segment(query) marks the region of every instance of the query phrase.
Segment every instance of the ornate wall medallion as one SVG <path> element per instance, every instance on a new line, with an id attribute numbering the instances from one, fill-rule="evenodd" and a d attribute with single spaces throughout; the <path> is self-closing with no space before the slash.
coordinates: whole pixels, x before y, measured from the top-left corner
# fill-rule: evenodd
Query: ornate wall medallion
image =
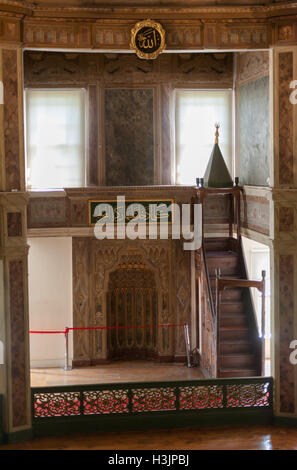
<path id="1" fill-rule="evenodd" d="M 155 59 L 166 48 L 165 39 L 165 32 L 161 25 L 155 21 L 149 20 L 143 20 L 145 21 L 138 22 L 135 26 L 131 31 L 131 37 L 130 48 L 134 50 L 139 58 L 146 59 Z"/>

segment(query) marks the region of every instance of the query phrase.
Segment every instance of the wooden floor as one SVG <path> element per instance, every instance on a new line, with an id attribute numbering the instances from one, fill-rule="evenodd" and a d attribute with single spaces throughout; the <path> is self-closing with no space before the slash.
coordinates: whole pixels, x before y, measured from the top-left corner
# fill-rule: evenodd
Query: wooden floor
<path id="1" fill-rule="evenodd" d="M 94 433 L 56 437 L 38 438 L 18 444 L 0 446 L 1 450 L 31 449 L 36 450 L 48 449 L 81 450 L 122 450 L 126 449 L 135 450 L 230 450 L 297 450 L 297 429 L 278 427 L 265 425 L 261 426 L 219 427 L 213 428 L 156 430 L 103 433 Z"/>
<path id="2" fill-rule="evenodd" d="M 135 382 L 169 381 L 199 379 L 203 378 L 203 375 L 198 367 L 188 368 L 184 364 L 160 363 L 138 360 L 140 361 L 115 361 L 110 364 L 85 368 L 76 368 L 70 371 L 65 371 L 61 368 L 45 368 L 31 369 L 31 386 L 52 386 L 63 385 L 86 384 L 112 383 Z"/>

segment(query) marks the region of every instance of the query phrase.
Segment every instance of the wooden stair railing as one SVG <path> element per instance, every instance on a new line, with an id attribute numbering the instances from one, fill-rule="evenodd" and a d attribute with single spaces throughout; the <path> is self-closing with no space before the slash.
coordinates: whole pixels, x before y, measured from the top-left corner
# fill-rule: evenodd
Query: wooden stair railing
<path id="1" fill-rule="evenodd" d="M 236 185 L 231 188 L 207 188 L 200 185 L 197 189 L 197 202 L 202 204 L 202 248 L 196 252 L 196 279 L 200 284 L 200 294 L 196 297 L 201 299 L 197 309 L 200 313 L 201 326 L 199 347 L 200 353 L 200 364 L 210 377 L 242 377 L 257 376 L 264 372 L 264 344 L 265 312 L 264 308 L 265 294 L 265 287 L 264 278 L 260 281 L 248 281 L 248 274 L 241 237 L 240 205 L 242 188 Z M 258 322 L 252 296 L 249 287 L 258 288 L 262 293 L 262 316 L 260 328 Z M 223 209 L 221 214 L 216 211 L 211 212 L 211 204 L 207 205 L 206 201 L 209 197 L 216 199 L 225 198 L 228 205 L 228 210 Z M 216 307 L 216 279 L 215 272 L 217 268 L 221 268 L 220 297 L 221 302 Z M 205 227 L 208 228 L 209 236 L 205 236 Z M 228 234 L 223 235 L 226 229 L 228 223 Z M 222 228 L 222 233 L 213 235 Z M 210 216 L 206 211 L 210 206 Z"/>
<path id="2" fill-rule="evenodd" d="M 203 329 L 202 327 L 203 343 L 204 347 L 202 352 L 201 365 L 209 377 L 213 378 L 217 377 L 217 340 L 216 336 L 217 326 L 216 314 L 213 299 L 208 271 L 206 261 L 206 256 L 203 244 L 200 253 L 200 269 L 201 305 L 202 306 L 201 310 Z"/>
<path id="3" fill-rule="evenodd" d="M 201 308 L 202 324 L 203 324 L 201 333 L 204 337 L 202 339 L 203 346 L 202 351 L 202 355 L 200 359 L 200 364 L 210 377 L 215 378 L 218 376 L 218 350 L 219 346 L 217 332 L 219 328 L 213 297 L 208 267 L 206 260 L 206 254 L 204 242 L 204 228 L 205 222 L 204 205 L 206 197 L 215 195 L 222 196 L 227 196 L 230 202 L 228 219 L 229 233 L 229 237 L 232 237 L 234 225 L 236 222 L 237 244 L 240 240 L 240 196 L 242 188 L 237 185 L 231 188 L 207 188 L 200 185 L 197 189 L 197 202 L 202 205 L 202 247 L 196 254 L 196 283 L 200 277 L 201 297 Z"/>
<path id="4" fill-rule="evenodd" d="M 241 186 L 234 186 L 230 188 L 218 188 L 206 187 L 200 186 L 197 190 L 197 197 L 198 201 L 202 206 L 202 240 L 204 237 L 204 226 L 205 222 L 204 203 L 205 199 L 209 196 L 226 196 L 229 198 L 230 204 L 228 220 L 229 230 L 229 237 L 233 237 L 233 230 L 236 223 L 236 228 L 237 240 L 240 240 L 241 235 L 240 231 L 241 227 L 240 212 L 240 200 L 241 196 L 242 188 Z"/>
<path id="5" fill-rule="evenodd" d="M 260 281 L 245 279 L 241 279 L 225 278 L 221 277 L 220 269 L 216 269 L 216 296 L 215 305 L 216 319 L 217 331 L 216 329 L 217 337 L 217 345 L 219 345 L 220 338 L 219 337 L 220 333 L 219 328 L 220 317 L 221 295 L 222 291 L 227 288 L 232 288 L 236 287 L 245 288 L 255 288 L 259 290 L 261 294 L 261 314 L 260 325 L 258 324 L 257 319 L 255 319 L 258 326 L 259 337 L 261 338 L 261 375 L 265 375 L 265 281 L 266 273 L 263 269 L 262 274 L 262 278 Z M 217 348 L 217 355 L 218 361 L 220 356 Z M 219 369 L 219 364 L 217 365 L 218 369 Z"/>

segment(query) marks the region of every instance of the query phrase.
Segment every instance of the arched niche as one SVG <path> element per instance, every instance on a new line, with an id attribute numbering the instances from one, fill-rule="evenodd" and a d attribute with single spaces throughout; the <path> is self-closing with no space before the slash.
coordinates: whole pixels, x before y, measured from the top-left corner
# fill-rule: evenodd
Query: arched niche
<path id="1" fill-rule="evenodd" d="M 106 294 L 107 318 L 107 324 L 113 327 L 120 327 L 108 331 L 107 345 L 109 357 L 133 359 L 137 358 L 144 359 L 151 357 L 155 357 L 158 351 L 157 332 L 156 326 L 158 323 L 158 294 L 154 272 L 143 265 L 132 267 L 121 267 L 113 271 L 109 275 L 108 290 Z"/>

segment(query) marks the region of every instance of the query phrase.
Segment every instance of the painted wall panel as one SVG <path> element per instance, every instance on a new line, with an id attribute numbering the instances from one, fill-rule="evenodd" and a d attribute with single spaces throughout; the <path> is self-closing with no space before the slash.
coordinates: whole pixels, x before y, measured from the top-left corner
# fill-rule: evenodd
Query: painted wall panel
<path id="1" fill-rule="evenodd" d="M 239 147 L 240 183 L 262 186 L 268 186 L 270 173 L 269 162 L 269 140 L 270 136 L 269 125 L 269 77 L 266 76 L 247 83 L 239 88 L 239 116 L 240 136 Z"/>
<path id="2" fill-rule="evenodd" d="M 107 89 L 105 92 L 105 116 L 106 168 L 106 179 L 107 185 L 125 185 L 129 186 L 134 185 L 149 185 L 154 183 L 154 130 L 153 107 L 153 89 Z"/>

